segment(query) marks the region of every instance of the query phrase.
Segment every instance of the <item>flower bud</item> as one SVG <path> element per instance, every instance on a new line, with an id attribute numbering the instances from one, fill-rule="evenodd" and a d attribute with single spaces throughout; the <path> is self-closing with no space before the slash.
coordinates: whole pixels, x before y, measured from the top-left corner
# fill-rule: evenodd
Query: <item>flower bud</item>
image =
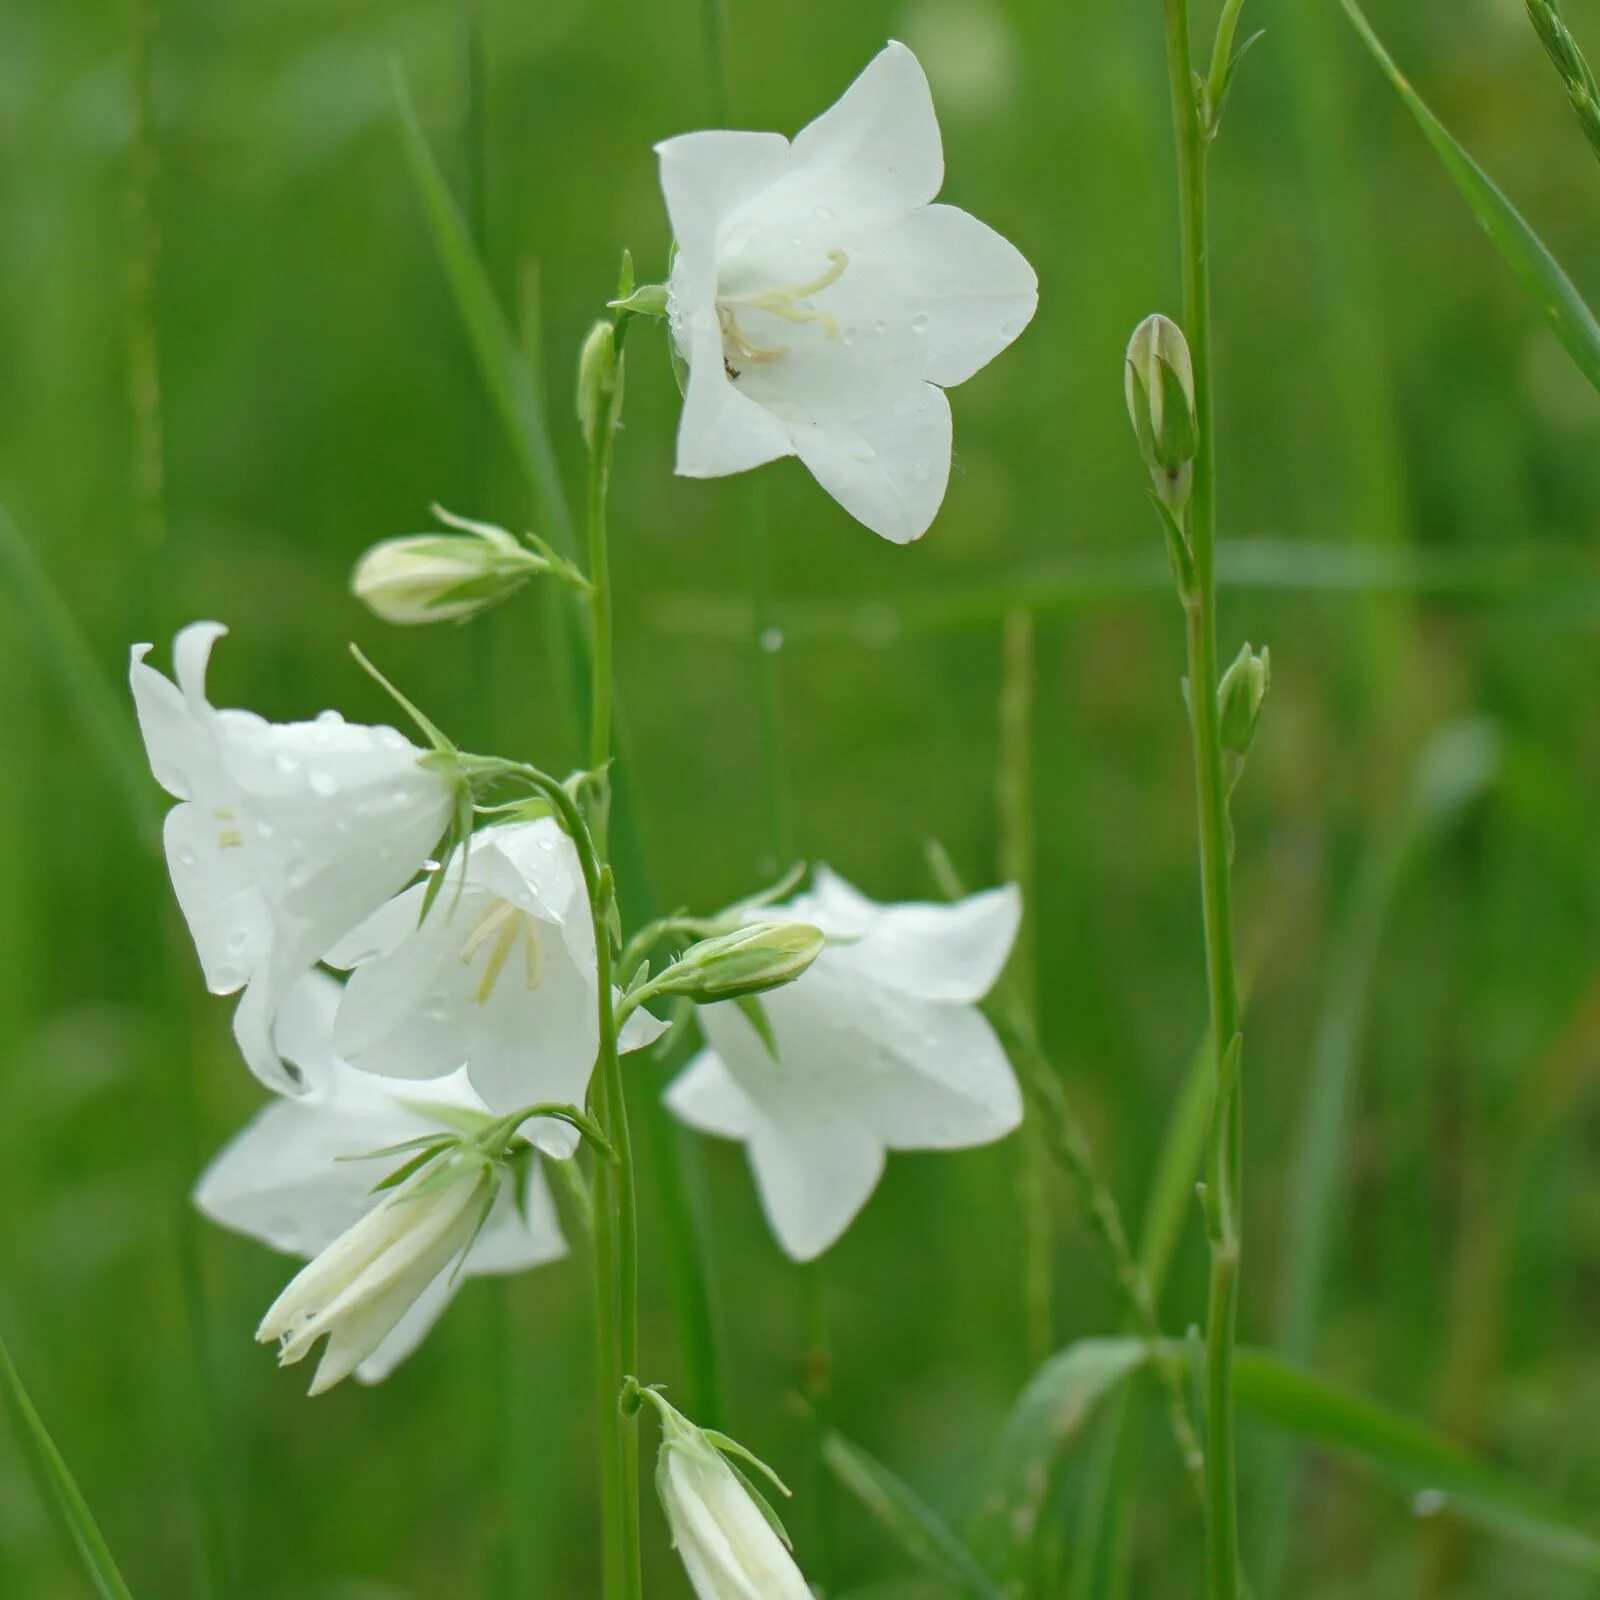
<path id="1" fill-rule="evenodd" d="M 1188 500 L 1192 462 L 1199 445 L 1191 358 L 1182 330 L 1165 316 L 1151 315 L 1136 328 L 1128 347 L 1125 365 L 1125 395 L 1138 446 L 1168 507 L 1178 511 Z"/>
<path id="2" fill-rule="evenodd" d="M 265 1315 L 256 1336 L 261 1343 L 279 1342 L 279 1365 L 299 1363 L 325 1334 L 328 1341 L 309 1392 L 319 1395 L 340 1382 L 368 1358 L 439 1277 L 470 1247 L 495 1192 L 498 1168 L 480 1154 L 463 1149 L 438 1151 L 387 1192 L 372 1209 L 297 1274 Z"/>
<path id="3" fill-rule="evenodd" d="M 615 398 L 620 372 L 614 325 L 607 319 L 595 324 L 586 338 L 580 353 L 577 396 L 577 411 L 586 445 L 592 452 L 603 420 L 608 423 L 615 410 Z"/>
<path id="4" fill-rule="evenodd" d="M 470 531 L 409 536 L 382 541 L 368 549 L 357 565 L 351 579 L 352 592 L 380 618 L 400 626 L 468 618 L 507 599 L 532 573 L 544 570 L 546 563 L 502 529 L 474 523 Z"/>
<path id="5" fill-rule="evenodd" d="M 698 942 L 649 984 L 653 992 L 681 995 L 700 1005 L 757 995 L 801 977 L 824 948 L 826 940 L 817 927 L 801 923 L 759 923 Z"/>
<path id="6" fill-rule="evenodd" d="M 653 1405 L 661 1421 L 662 1438 L 656 1476 L 658 1494 L 672 1538 L 698 1600 L 761 1596 L 763 1600 L 811 1600 L 812 1593 L 794 1560 L 780 1520 L 742 1467 L 749 1466 L 766 1475 L 784 1495 L 788 1492 L 766 1466 L 733 1440 L 702 1431 L 651 1389 L 638 1392 L 638 1398 Z"/>
<path id="7" fill-rule="evenodd" d="M 1258 654 L 1247 642 L 1223 676 L 1217 691 L 1221 746 L 1235 781 L 1252 743 L 1256 725 L 1270 682 L 1270 651 L 1264 647 Z"/>

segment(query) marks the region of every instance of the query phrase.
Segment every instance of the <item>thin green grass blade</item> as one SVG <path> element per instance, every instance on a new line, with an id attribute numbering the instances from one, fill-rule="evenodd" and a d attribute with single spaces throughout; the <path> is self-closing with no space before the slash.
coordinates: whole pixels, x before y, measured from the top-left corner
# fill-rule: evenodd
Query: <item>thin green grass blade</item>
<path id="1" fill-rule="evenodd" d="M 1263 1420 L 1364 1464 L 1403 1489 L 1428 1497 L 1429 1510 L 1451 1513 L 1556 1564 L 1593 1576 L 1600 1576 L 1600 1537 L 1560 1510 L 1553 1508 L 1502 1470 L 1486 1464 L 1438 1431 L 1365 1397 L 1307 1373 L 1264 1351 L 1242 1348 L 1236 1353 L 1235 1378 L 1238 1403 Z"/>
<path id="2" fill-rule="evenodd" d="M 969 1537 L 969 1546 L 988 1572 L 1004 1576 L 1025 1562 L 1047 1502 L 1056 1464 L 1082 1435 L 1099 1402 L 1145 1362 L 1147 1350 L 1138 1339 L 1088 1339 L 1074 1343 L 1048 1360 L 1027 1384 L 1006 1421 L 987 1467 Z"/>
<path id="3" fill-rule="evenodd" d="M 1509 200 L 1438 120 L 1394 63 L 1355 0 L 1340 0 L 1357 31 L 1417 121 L 1461 194 L 1529 297 L 1590 383 L 1600 390 L 1600 325 L 1566 273 Z"/>
<path id="4" fill-rule="evenodd" d="M 0 507 L 0 583 L 14 600 L 17 623 L 32 636 L 34 650 L 45 671 L 56 678 L 108 778 L 120 792 L 132 823 L 150 849 L 159 849 L 165 807 L 144 760 L 129 704 L 117 693 L 60 593 L 4 507 Z"/>
<path id="5" fill-rule="evenodd" d="M 80 1557 L 85 1572 L 101 1600 L 133 1600 L 83 1496 L 30 1399 L 4 1342 L 0 1337 L 0 1387 L 39 1492 Z"/>
<path id="6" fill-rule="evenodd" d="M 830 1431 L 823 1440 L 823 1459 L 837 1481 L 880 1523 L 910 1561 L 960 1594 L 983 1600 L 1002 1600 L 1001 1592 L 947 1523 L 908 1486 L 877 1459 L 836 1432 Z"/>
<path id="7" fill-rule="evenodd" d="M 455 298 L 466 331 L 511 448 L 533 492 L 544 525 L 538 530 L 564 555 L 571 556 L 575 548 L 572 520 L 561 485 L 539 387 L 513 334 L 425 134 L 403 73 L 396 65 L 392 74 L 400 133 L 435 247 Z"/>

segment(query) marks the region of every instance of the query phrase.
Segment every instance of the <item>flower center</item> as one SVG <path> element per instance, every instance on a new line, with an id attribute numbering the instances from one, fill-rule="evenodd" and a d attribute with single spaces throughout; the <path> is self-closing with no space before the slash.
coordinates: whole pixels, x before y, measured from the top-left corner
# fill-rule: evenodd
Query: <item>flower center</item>
<path id="1" fill-rule="evenodd" d="M 838 322 L 830 312 L 800 303 L 838 281 L 849 261 L 844 251 L 836 249 L 827 252 L 828 267 L 821 275 L 808 282 L 764 290 L 749 295 L 718 297 L 717 313 L 722 332 L 725 366 L 730 377 L 736 379 L 745 365 L 770 363 L 788 352 L 788 345 L 763 346 L 752 343 L 741 328 L 737 317 L 740 310 L 764 313 L 797 325 L 819 323 L 829 339 L 839 336 Z"/>
<path id="2" fill-rule="evenodd" d="M 460 958 L 463 965 L 470 965 L 480 950 L 487 947 L 489 954 L 474 995 L 476 1003 L 484 1004 L 494 990 L 501 974 L 519 941 L 523 948 L 524 985 L 530 990 L 538 986 L 541 973 L 541 956 L 539 934 L 532 915 L 504 899 L 497 899 L 485 908 L 474 921 L 464 942 Z"/>

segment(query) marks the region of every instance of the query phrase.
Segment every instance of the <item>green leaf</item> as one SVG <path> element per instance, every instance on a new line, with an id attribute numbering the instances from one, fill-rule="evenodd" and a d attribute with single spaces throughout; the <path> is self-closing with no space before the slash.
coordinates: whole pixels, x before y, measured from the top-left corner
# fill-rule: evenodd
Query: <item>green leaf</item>
<path id="1" fill-rule="evenodd" d="M 1145 1346 L 1136 1339 L 1088 1339 L 1073 1344 L 1049 1359 L 1028 1382 L 1006 1422 L 988 1467 L 972 1529 L 971 1548 L 989 1572 L 1002 1573 L 1013 1570 L 1032 1544 L 1047 1499 L 1055 1464 L 1077 1442 L 1098 1402 L 1146 1361 Z"/>
<path id="2" fill-rule="evenodd" d="M 1438 120 L 1391 59 L 1355 0 L 1340 0 L 1357 31 L 1418 122 L 1465 200 L 1525 291 L 1589 382 L 1600 390 L 1600 325 L 1559 263 L 1502 192 Z"/>
<path id="3" fill-rule="evenodd" d="M 743 996 L 735 999 L 732 1003 L 737 1006 L 758 1036 L 772 1061 L 779 1061 L 779 1052 L 775 1034 L 765 1009 L 757 996 Z"/>
<path id="4" fill-rule="evenodd" d="M 949 1585 L 956 1593 L 986 1600 L 1000 1600 L 1001 1591 L 945 1521 L 906 1484 L 872 1456 L 836 1432 L 828 1432 L 823 1441 L 824 1460 L 836 1478 L 883 1527 L 912 1562 Z"/>
<path id="5" fill-rule="evenodd" d="M 1592 1576 L 1600 1576 L 1600 1536 L 1545 1501 L 1502 1470 L 1486 1464 L 1438 1431 L 1365 1397 L 1294 1367 L 1268 1352 L 1240 1348 L 1234 1361 L 1237 1402 L 1266 1421 L 1368 1465 L 1401 1488 L 1439 1498 L 1434 1505 L 1552 1562 Z"/>
<path id="6" fill-rule="evenodd" d="M 572 523 L 562 490 L 540 390 L 507 321 L 422 127 L 403 73 L 395 67 L 393 81 L 400 132 L 439 259 L 447 277 L 478 363 L 516 459 L 538 502 L 546 534 L 564 555 L 574 550 Z"/>
<path id="7" fill-rule="evenodd" d="M 87 1577 L 101 1600 L 131 1600 L 131 1595 L 77 1485 L 33 1405 L 4 1343 L 0 1338 L 0 1387 L 39 1492 L 77 1552 Z"/>

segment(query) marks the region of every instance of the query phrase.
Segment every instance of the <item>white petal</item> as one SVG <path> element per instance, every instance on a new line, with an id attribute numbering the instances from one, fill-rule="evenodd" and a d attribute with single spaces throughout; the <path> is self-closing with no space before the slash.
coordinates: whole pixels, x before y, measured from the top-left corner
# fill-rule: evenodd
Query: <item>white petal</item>
<path id="1" fill-rule="evenodd" d="M 193 798 L 215 766 L 205 723 L 196 720 L 178 687 L 144 660 L 151 647 L 146 643 L 132 647 L 129 678 L 139 724 L 154 777 L 169 794 L 181 799 Z"/>
<path id="2" fill-rule="evenodd" d="M 793 141 L 791 165 L 796 174 L 804 173 L 842 219 L 901 216 L 934 199 L 943 181 L 943 163 L 941 139 L 927 80 L 914 54 L 903 45 L 893 41 L 872 60 L 837 103 L 800 132 Z"/>
<path id="3" fill-rule="evenodd" d="M 228 633 L 227 626 L 213 621 L 197 621 L 180 630 L 174 640 L 173 657 L 176 682 L 194 714 L 198 717 L 209 708 L 206 690 L 206 680 L 210 655 L 216 641 Z"/>
<path id="4" fill-rule="evenodd" d="M 796 453 L 788 430 L 776 415 L 741 391 L 727 374 L 720 327 L 713 312 L 696 314 L 689 328 L 689 379 L 678 429 L 675 471 L 683 477 L 706 478 L 735 474 Z"/>
<path id="5" fill-rule="evenodd" d="M 237 835 L 234 821 L 216 816 L 214 809 L 198 802 L 175 805 L 163 823 L 164 849 L 175 893 L 195 944 L 208 989 L 217 995 L 235 992 L 266 963 L 272 946 L 273 934 L 269 907 L 256 881 L 249 850 L 227 843 Z"/>
<path id="6" fill-rule="evenodd" d="M 670 1023 L 658 1018 L 642 1008 L 631 1013 L 618 1036 L 619 1053 L 628 1054 L 647 1047 L 663 1036 L 669 1029 Z"/>
<path id="7" fill-rule="evenodd" d="M 462 1279 L 451 1270 L 444 1270 L 410 1304 L 369 1355 L 353 1364 L 353 1372 L 358 1382 L 370 1386 L 381 1382 L 417 1349 L 459 1291 Z M 318 1372 L 318 1385 L 323 1386 L 325 1368 L 328 1387 L 351 1371 L 346 1362 L 330 1363 L 333 1339 Z"/>
<path id="8" fill-rule="evenodd" d="M 245 988 L 232 1018 L 234 1038 L 250 1070 L 268 1087 L 280 1093 L 295 1095 L 304 1093 L 308 1087 L 297 1069 L 284 1061 L 277 1049 L 274 1036 L 276 1011 L 284 990 L 290 986 L 269 970 L 255 976 Z"/>
<path id="9" fill-rule="evenodd" d="M 870 901 L 825 868 L 820 868 L 814 895 L 798 897 L 790 909 L 799 919 L 814 921 L 825 933 L 855 941 L 830 947 L 824 954 L 825 966 L 851 972 L 909 995 L 937 1001 L 976 1002 L 989 993 L 1004 966 L 1014 942 L 1021 915 L 1021 895 L 1013 884 L 986 890 L 952 904 L 912 902 L 882 905 Z"/>
<path id="10" fill-rule="evenodd" d="M 730 1139 L 745 1140 L 753 1133 L 759 1119 L 759 1112 L 733 1077 L 716 1051 L 708 1048 L 696 1055 L 665 1092 L 664 1103 L 682 1121 L 702 1132 Z"/>
<path id="11" fill-rule="evenodd" d="M 945 495 L 951 461 L 952 425 L 949 404 L 941 388 L 919 382 L 898 386 L 885 396 L 861 395 L 830 382 L 801 391 L 801 403 L 809 415 L 788 422 L 797 454 L 824 489 L 861 523 L 893 543 L 908 543 L 920 537 L 931 524 Z"/>
<path id="12" fill-rule="evenodd" d="M 819 1114 L 813 1119 L 791 1118 L 783 1124 L 763 1119 L 748 1143 L 749 1158 L 768 1220 L 783 1250 L 797 1261 L 810 1261 L 830 1247 L 842 1234 L 870 1196 L 883 1170 L 884 1149 L 877 1137 L 855 1121 Z"/>
<path id="13" fill-rule="evenodd" d="M 334 1090 L 338 1080 L 350 1071 L 336 1055 L 333 1040 L 333 1025 L 343 993 L 343 986 L 323 971 L 309 971 L 292 986 L 277 1013 L 273 1040 L 279 1055 L 299 1070 L 309 1092 L 326 1096 Z"/>

